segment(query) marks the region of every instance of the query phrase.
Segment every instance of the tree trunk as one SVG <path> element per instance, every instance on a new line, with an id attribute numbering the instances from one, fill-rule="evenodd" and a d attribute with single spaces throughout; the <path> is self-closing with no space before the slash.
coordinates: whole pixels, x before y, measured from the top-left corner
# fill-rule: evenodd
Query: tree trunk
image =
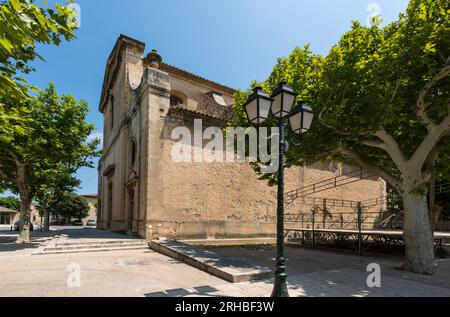
<path id="1" fill-rule="evenodd" d="M 50 213 L 46 205 L 44 203 L 43 210 L 44 215 L 44 220 L 43 231 L 45 232 L 49 232 L 50 230 Z"/>
<path id="2" fill-rule="evenodd" d="M 406 249 L 404 269 L 410 271 L 420 274 L 433 275 L 435 270 L 434 263 L 434 240 L 429 219 L 427 198 L 426 194 L 417 193 L 413 191 L 413 186 L 405 186 L 405 190 L 403 196 L 405 207 L 404 236 Z"/>
<path id="3" fill-rule="evenodd" d="M 21 204 L 20 209 L 21 214 L 20 215 L 20 234 L 18 239 L 16 243 L 20 244 L 29 243 L 30 241 L 30 218 L 31 204 L 31 200 L 29 197 L 28 193 L 20 193 Z"/>
<path id="4" fill-rule="evenodd" d="M 27 169 L 25 165 L 17 161 L 17 185 L 21 202 L 20 211 L 20 232 L 19 237 L 16 243 L 19 244 L 30 243 L 30 224 L 31 202 L 31 198 L 28 181 L 27 174 Z"/>

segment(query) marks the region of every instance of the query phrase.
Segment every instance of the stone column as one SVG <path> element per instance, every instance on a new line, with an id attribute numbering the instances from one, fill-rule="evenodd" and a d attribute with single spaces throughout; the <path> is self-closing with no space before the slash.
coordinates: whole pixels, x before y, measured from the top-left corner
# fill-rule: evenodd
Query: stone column
<path id="1" fill-rule="evenodd" d="M 161 173 L 162 165 L 162 141 L 161 136 L 164 125 L 164 120 L 170 108 L 170 78 L 168 74 L 157 69 L 149 67 L 145 70 L 139 91 L 143 116 L 143 130 L 146 131 L 143 144 L 146 145 L 143 153 L 147 160 L 147 168 L 144 169 L 145 173 L 142 178 L 145 183 L 146 193 L 145 219 L 147 223 L 151 219 L 153 213 L 157 213 L 164 208 L 164 192 L 162 189 L 164 179 Z M 147 224 L 145 229 L 147 240 L 154 234 L 156 228 L 151 225 Z"/>

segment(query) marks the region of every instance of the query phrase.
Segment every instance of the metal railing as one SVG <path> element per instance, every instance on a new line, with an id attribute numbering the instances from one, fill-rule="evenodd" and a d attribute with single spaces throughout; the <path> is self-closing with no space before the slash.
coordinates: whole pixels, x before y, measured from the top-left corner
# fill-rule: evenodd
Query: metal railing
<path id="1" fill-rule="evenodd" d="M 308 196 L 346 185 L 360 181 L 366 179 L 372 178 L 378 176 L 361 168 L 355 170 L 345 174 L 321 181 L 317 183 L 309 185 L 303 187 L 286 193 L 286 199 L 288 202 L 292 202 L 302 197 Z"/>
<path id="2" fill-rule="evenodd" d="M 308 213 L 289 213 L 285 215 L 285 223 L 291 225 L 295 225 L 303 229 L 344 229 L 353 230 L 366 229 L 373 229 L 381 226 L 383 220 L 383 212 L 370 212 L 364 211 L 362 207 L 360 211 L 328 213 L 324 213 L 321 211 L 312 211 Z"/>

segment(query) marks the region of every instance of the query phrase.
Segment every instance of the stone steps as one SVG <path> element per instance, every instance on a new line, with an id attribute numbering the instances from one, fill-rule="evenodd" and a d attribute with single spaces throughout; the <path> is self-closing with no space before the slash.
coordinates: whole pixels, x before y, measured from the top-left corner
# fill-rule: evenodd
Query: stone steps
<path id="1" fill-rule="evenodd" d="M 97 252 L 117 251 L 124 250 L 134 250 L 147 249 L 149 248 L 148 243 L 144 240 L 112 240 L 108 241 L 94 241 L 72 242 L 60 242 L 52 243 L 37 250 L 32 255 L 44 255 L 55 254 L 74 253 Z"/>
<path id="2" fill-rule="evenodd" d="M 86 246 L 109 245 L 116 245 L 142 243 L 147 243 L 145 240 L 131 239 L 127 240 L 111 240 L 91 241 L 67 242 L 56 242 L 56 246 L 59 247 L 68 247 L 84 245 Z"/>

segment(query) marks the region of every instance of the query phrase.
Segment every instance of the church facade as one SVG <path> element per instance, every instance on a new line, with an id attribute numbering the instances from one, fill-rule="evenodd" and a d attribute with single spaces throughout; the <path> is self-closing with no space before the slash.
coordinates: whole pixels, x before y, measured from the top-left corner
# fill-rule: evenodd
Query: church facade
<path id="1" fill-rule="evenodd" d="M 173 130 L 180 127 L 193 132 L 201 121 L 201 130 L 212 127 L 223 129 L 233 117 L 234 89 L 164 63 L 156 50 L 145 55 L 145 44 L 122 34 L 118 39 L 107 62 L 99 109 L 104 118 L 104 152 L 99 164 L 98 225 L 100 229 L 122 232 L 148 239 L 163 237 L 181 239 L 213 239 L 275 237 L 276 187 L 269 187 L 265 181 L 261 181 L 247 162 L 181 162 L 173 159 L 173 147 L 178 140 L 173 138 Z M 286 172 L 286 191 L 293 190 L 343 173 L 343 168 L 328 164 L 318 163 L 313 166 L 289 168 Z M 327 197 L 359 201 L 382 196 L 386 191 L 386 184 L 382 179 L 374 178 L 325 192 Z M 294 202 L 286 206 L 286 213 L 306 212 L 312 208 L 300 202 Z M 195 151 L 196 144 L 192 142 L 189 146 Z"/>

